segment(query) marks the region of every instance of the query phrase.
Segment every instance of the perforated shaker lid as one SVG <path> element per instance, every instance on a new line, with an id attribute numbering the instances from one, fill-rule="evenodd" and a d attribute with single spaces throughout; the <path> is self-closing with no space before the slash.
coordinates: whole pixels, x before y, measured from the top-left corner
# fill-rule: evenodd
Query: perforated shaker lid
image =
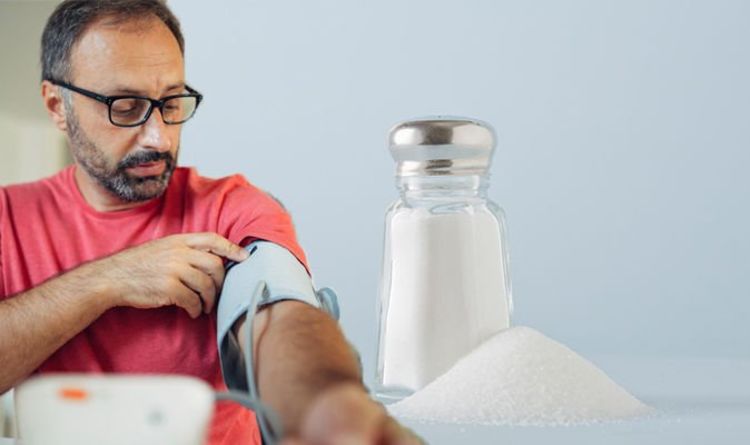
<path id="1" fill-rule="evenodd" d="M 438 116 L 404 121 L 394 125 L 389 134 L 389 144 L 391 155 L 397 163 L 397 175 L 402 176 L 429 175 L 481 175 L 486 173 L 490 165 L 495 145 L 495 132 L 488 123 L 471 118 Z"/>

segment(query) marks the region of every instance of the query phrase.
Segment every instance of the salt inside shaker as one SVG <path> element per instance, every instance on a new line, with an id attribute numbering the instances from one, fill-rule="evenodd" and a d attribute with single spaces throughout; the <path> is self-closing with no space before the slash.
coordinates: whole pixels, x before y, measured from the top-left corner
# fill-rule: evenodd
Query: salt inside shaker
<path id="1" fill-rule="evenodd" d="M 396 184 L 401 195 L 386 212 L 383 262 L 378 304 L 379 332 L 375 396 L 387 403 L 400 400 L 425 386 L 450 368 L 458 360 L 495 333 L 509 327 L 512 305 L 504 214 L 500 207 L 487 198 L 489 169 L 495 146 L 494 130 L 488 124 L 474 119 L 437 117 L 406 121 L 398 124 L 391 130 L 389 138 L 390 151 L 397 164 Z"/>

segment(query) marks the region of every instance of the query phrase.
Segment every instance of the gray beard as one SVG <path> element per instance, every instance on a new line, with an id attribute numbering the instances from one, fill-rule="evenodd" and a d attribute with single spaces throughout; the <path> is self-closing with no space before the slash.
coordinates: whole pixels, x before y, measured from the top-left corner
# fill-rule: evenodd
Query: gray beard
<path id="1" fill-rule="evenodd" d="M 166 189 L 176 166 L 175 158 L 169 153 L 152 151 L 141 151 L 129 154 L 113 167 L 109 166 L 104 154 L 83 132 L 73 112 L 66 113 L 69 140 L 73 157 L 80 166 L 100 185 L 110 193 L 124 202 L 140 202 L 147 201 L 162 195 Z M 166 164 L 165 170 L 161 175 L 146 177 L 135 177 L 128 174 L 126 169 L 142 163 L 154 162 L 164 160 Z"/>

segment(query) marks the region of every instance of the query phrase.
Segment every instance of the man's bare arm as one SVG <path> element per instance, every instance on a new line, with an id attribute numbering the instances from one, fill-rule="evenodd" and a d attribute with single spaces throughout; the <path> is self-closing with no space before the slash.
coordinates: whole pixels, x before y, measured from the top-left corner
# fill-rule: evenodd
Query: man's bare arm
<path id="1" fill-rule="evenodd" d="M 69 340 L 88 326 L 108 309 L 117 306 L 126 306 L 146 309 L 172 305 L 180 306 L 194 318 L 213 309 L 217 293 L 224 279 L 223 257 L 242 262 L 248 255 L 241 247 L 213 233 L 198 233 L 171 236 L 149 242 L 102 259 L 88 263 L 47 281 L 32 289 L 0 301 L 0 394 L 19 383 Z"/>
<path id="2" fill-rule="evenodd" d="M 58 349 L 101 315 L 107 308 L 104 290 L 81 285 L 91 280 L 90 268 L 82 267 L 55 279 L 50 280 L 35 288 L 0 302 L 0 389 L 0 393 L 4 393 L 22 380 Z"/>
<path id="3" fill-rule="evenodd" d="M 323 311 L 298 301 L 282 301 L 264 308 L 255 316 L 253 337 L 258 388 L 261 399 L 278 413 L 283 423 L 285 438 L 284 445 L 293 445 L 309 443 L 422 444 L 420 439 L 389 416 L 383 407 L 370 398 L 362 382 L 358 360 L 336 321 Z M 247 323 L 241 318 L 235 325 L 241 348 L 245 348 Z"/>
<path id="4" fill-rule="evenodd" d="M 254 360 L 256 381 L 261 399 L 276 411 L 282 420 L 285 433 L 294 435 L 298 433 L 305 413 L 311 403 L 321 391 L 338 384 L 349 383 L 362 386 L 358 362 L 336 321 L 328 314 L 308 304 L 296 301 L 282 301 L 263 308 L 255 317 L 253 338 L 255 355 Z M 244 318 L 237 322 L 236 329 L 240 344 L 244 350 L 246 342 L 246 324 Z"/>

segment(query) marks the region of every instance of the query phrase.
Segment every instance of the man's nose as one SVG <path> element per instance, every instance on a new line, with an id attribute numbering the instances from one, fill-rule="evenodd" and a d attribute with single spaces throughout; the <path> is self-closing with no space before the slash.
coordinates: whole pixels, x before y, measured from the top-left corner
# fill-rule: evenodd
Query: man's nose
<path id="1" fill-rule="evenodd" d="M 140 143 L 143 147 L 155 150 L 161 152 L 166 152 L 170 150 L 172 142 L 169 136 L 167 126 L 164 122 L 161 112 L 158 108 L 155 108 L 146 122 L 142 126 L 140 134 Z"/>

